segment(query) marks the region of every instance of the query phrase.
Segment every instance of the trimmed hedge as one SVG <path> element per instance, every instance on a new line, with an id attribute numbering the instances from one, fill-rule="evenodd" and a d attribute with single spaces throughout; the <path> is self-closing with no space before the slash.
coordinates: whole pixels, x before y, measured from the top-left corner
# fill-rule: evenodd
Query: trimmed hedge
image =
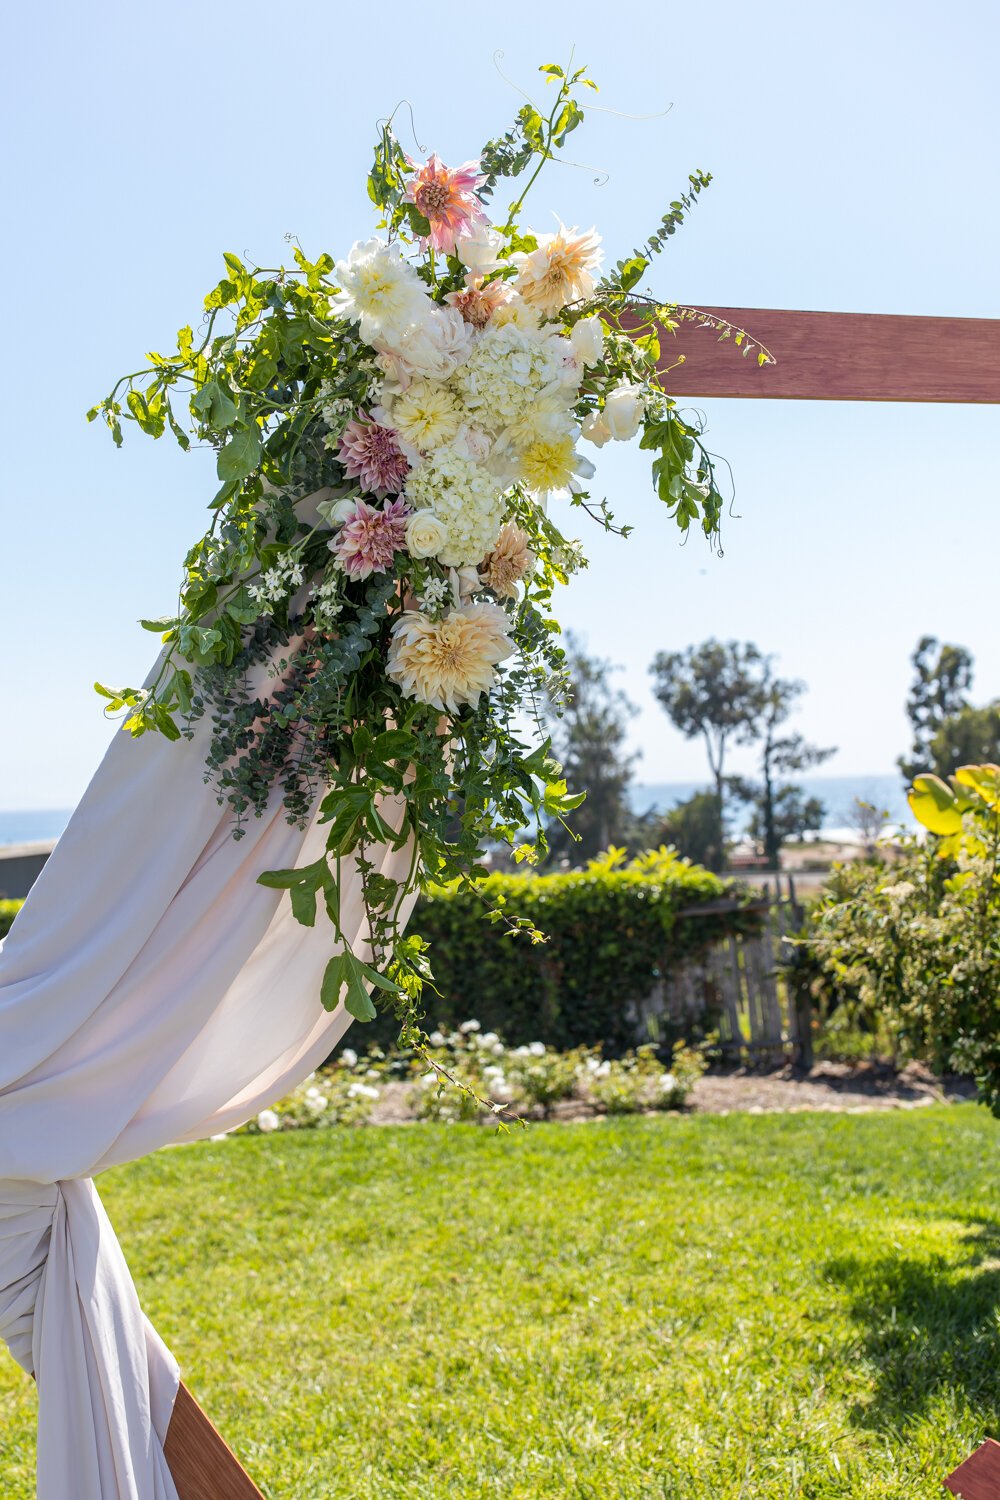
<path id="1" fill-rule="evenodd" d="M 625 1008 L 647 997 L 659 978 L 729 933 L 756 930 L 760 918 L 739 908 L 702 915 L 688 914 L 695 908 L 742 899 L 742 891 L 670 850 L 661 850 L 624 865 L 611 859 L 574 873 L 491 875 L 478 886 L 487 904 L 530 919 L 549 939 L 538 945 L 485 918 L 481 900 L 465 887 L 438 887 L 422 901 L 412 920 L 412 928 L 431 943 L 430 957 L 440 995 L 425 991 L 426 1025 L 448 1028 L 473 1017 L 512 1046 L 539 1040 L 560 1050 L 601 1044 L 611 1052 L 622 1052 L 637 1042 Z M 350 1035 L 355 1047 L 371 1038 L 387 1046 L 397 1035 L 391 1011 Z"/>
<path id="2" fill-rule="evenodd" d="M 436 887 L 420 902 L 411 926 L 428 940 L 438 993 L 426 990 L 427 1025 L 447 1029 L 473 1017 L 513 1046 L 539 1041 L 560 1050 L 602 1044 L 609 1053 L 623 1053 L 638 1040 L 626 1014 L 629 1003 L 643 1000 L 663 975 L 725 936 L 755 930 L 760 918 L 740 907 L 741 889 L 668 850 L 660 850 L 624 864 L 612 857 L 573 873 L 492 875 L 479 884 L 482 900 L 465 886 Z M 352 1028 L 348 1039 L 353 1047 L 376 1042 L 388 1048 L 399 1032 L 390 1010 L 370 1024 Z M 538 945 L 484 916 L 484 904 L 530 919 L 549 939 Z M 0 938 L 8 931 L 22 902 L 0 900 Z M 734 909 L 698 914 L 698 909 L 722 902 Z"/>

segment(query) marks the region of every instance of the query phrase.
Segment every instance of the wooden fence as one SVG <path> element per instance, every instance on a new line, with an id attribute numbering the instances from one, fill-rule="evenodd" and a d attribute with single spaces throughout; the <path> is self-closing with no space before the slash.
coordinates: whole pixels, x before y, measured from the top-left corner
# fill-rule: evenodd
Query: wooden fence
<path id="1" fill-rule="evenodd" d="M 721 1051 L 728 1062 L 770 1067 L 788 1061 L 808 1069 L 812 1063 L 810 1006 L 778 973 L 778 966 L 787 951 L 783 940 L 802 926 L 802 914 L 791 877 L 777 877 L 774 894 L 766 884 L 761 897 L 747 908 L 763 916 L 761 931 L 752 937 L 731 937 L 709 949 L 705 954 L 665 976 L 636 1011 L 637 1030 L 645 1037 L 658 1037 L 666 1031 L 696 1032 L 711 1029 L 717 1030 Z M 721 905 L 704 909 L 704 915 L 736 907 Z M 683 915 L 699 916 L 695 910 Z"/>

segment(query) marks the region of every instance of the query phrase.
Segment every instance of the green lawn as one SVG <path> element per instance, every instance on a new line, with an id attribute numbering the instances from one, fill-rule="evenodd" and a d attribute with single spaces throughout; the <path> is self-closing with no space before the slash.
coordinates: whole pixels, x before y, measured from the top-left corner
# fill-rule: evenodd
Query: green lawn
<path id="1" fill-rule="evenodd" d="M 998 1123 L 973 1105 L 869 1116 L 665 1117 L 542 1127 L 500 1138 L 475 1127 L 374 1128 L 247 1138 L 172 1151 L 104 1177 L 102 1187 L 150 1314 L 179 1356 L 189 1382 L 267 1493 L 280 1500 L 468 1497 L 711 1500 L 786 1500 L 791 1497 L 941 1498 L 940 1478 L 989 1431 L 1000 1436 L 1000 1216 L 997 1185 Z M 0 1468 L 6 1500 L 32 1496 L 33 1390 L 11 1361 L 0 1361 Z"/>

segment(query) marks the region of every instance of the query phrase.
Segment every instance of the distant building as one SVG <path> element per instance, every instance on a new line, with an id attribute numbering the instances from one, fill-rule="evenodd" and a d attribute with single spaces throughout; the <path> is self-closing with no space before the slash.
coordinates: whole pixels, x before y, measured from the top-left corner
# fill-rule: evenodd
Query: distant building
<path id="1" fill-rule="evenodd" d="M 0 899 L 24 899 L 41 871 L 55 845 L 55 839 L 34 842 L 0 846 Z"/>

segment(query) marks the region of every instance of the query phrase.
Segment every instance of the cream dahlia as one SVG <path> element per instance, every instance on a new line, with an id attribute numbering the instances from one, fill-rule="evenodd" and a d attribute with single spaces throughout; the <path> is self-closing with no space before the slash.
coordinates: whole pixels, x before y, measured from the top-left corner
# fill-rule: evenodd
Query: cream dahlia
<path id="1" fill-rule="evenodd" d="M 519 273 L 514 288 L 529 305 L 546 314 L 556 313 L 567 304 L 591 297 L 595 285 L 593 273 L 601 264 L 600 236 L 593 230 L 582 232 L 561 225 L 557 233 L 537 236 L 538 246 L 534 251 L 514 254 L 511 258 Z"/>
<path id="2" fill-rule="evenodd" d="M 510 622 L 504 610 L 493 603 L 465 603 L 453 608 L 439 621 L 417 611 L 405 611 L 394 624 L 388 656 L 387 673 L 405 695 L 443 710 L 457 711 L 463 704 L 476 703 L 495 683 L 495 665 L 512 654 L 515 647 L 508 633 Z"/>
<path id="3" fill-rule="evenodd" d="M 502 528 L 494 548 L 488 553 L 479 570 L 483 582 L 499 597 L 517 597 L 517 583 L 531 571 L 536 558 L 529 548 L 527 534 L 514 522 L 507 522 Z"/>
<path id="4" fill-rule="evenodd" d="M 573 435 L 559 435 L 546 438 L 539 438 L 524 450 L 519 456 L 519 471 L 521 479 L 529 489 L 538 494 L 567 491 L 574 493 L 583 487 L 579 480 L 591 478 L 595 471 L 593 464 L 575 451 Z"/>
<path id="5" fill-rule="evenodd" d="M 457 239 L 472 229 L 474 225 L 487 223 L 486 215 L 474 191 L 486 180 L 478 171 L 479 163 L 470 161 L 455 169 L 448 169 L 434 153 L 410 178 L 404 195 L 430 224 L 430 232 L 423 243 L 447 254 L 455 252 Z"/>
<path id="6" fill-rule="evenodd" d="M 393 427 L 401 441 L 419 451 L 426 451 L 438 447 L 454 438 L 462 424 L 464 413 L 456 395 L 439 383 L 421 379 L 412 381 L 405 391 L 391 400 L 390 410 Z"/>

